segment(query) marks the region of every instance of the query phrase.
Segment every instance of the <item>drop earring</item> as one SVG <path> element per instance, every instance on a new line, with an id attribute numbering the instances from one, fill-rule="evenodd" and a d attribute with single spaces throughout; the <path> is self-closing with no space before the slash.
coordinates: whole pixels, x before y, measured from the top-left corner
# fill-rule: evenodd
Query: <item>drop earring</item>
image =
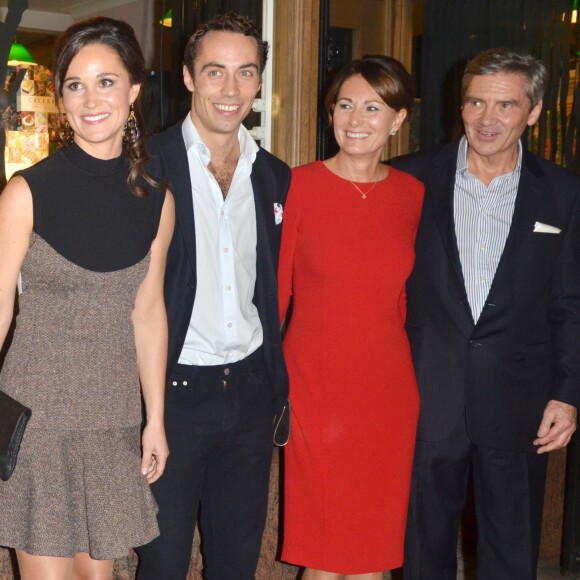
<path id="1" fill-rule="evenodd" d="M 72 143 L 74 139 L 74 132 L 70 126 L 68 119 L 65 114 L 64 119 L 64 126 L 60 132 L 60 138 L 61 142 L 64 147 L 68 147 Z"/>
<path id="2" fill-rule="evenodd" d="M 130 112 L 127 120 L 124 127 L 123 134 L 123 141 L 128 144 L 132 145 L 139 139 L 140 135 L 140 131 L 138 125 L 137 120 L 134 109 L 133 103 L 131 103 L 130 108 Z"/>

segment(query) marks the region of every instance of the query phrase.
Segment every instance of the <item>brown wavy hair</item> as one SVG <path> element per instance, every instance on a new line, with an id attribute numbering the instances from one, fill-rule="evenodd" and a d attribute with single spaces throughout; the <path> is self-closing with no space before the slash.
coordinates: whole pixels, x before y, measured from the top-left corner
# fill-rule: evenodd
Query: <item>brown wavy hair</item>
<path id="1" fill-rule="evenodd" d="M 55 89 L 55 96 L 59 110 L 63 86 L 70 63 L 83 47 L 93 44 L 100 44 L 108 46 L 116 52 L 129 75 L 131 84 L 144 84 L 147 74 L 143 54 L 132 27 L 125 22 L 105 17 L 96 17 L 73 24 L 58 38 L 54 48 L 53 66 Z M 130 169 L 127 182 L 132 193 L 138 197 L 147 197 L 147 190 L 138 182 L 142 180 L 154 188 L 162 189 L 166 186 L 149 174 L 144 167 L 149 158 L 145 145 L 145 126 L 140 106 L 141 91 L 133 105 L 140 133 L 136 139 L 123 143 Z"/>

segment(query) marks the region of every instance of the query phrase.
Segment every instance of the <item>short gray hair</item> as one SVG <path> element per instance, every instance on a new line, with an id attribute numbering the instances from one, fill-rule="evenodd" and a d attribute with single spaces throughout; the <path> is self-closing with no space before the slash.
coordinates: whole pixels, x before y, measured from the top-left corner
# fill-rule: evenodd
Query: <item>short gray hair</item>
<path id="1" fill-rule="evenodd" d="M 517 74 L 525 77 L 525 84 L 524 89 L 533 109 L 543 97 L 548 84 L 548 72 L 543 62 L 528 54 L 523 54 L 504 48 L 494 48 L 481 52 L 468 62 L 465 68 L 462 80 L 462 99 L 466 94 L 469 86 L 474 76 L 488 75 L 501 73 L 508 74 Z"/>

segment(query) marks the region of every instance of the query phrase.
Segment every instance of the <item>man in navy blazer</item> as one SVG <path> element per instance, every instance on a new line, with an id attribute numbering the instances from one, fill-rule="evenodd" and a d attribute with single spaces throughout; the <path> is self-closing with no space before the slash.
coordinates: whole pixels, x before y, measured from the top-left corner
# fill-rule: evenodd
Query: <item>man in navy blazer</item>
<path id="1" fill-rule="evenodd" d="M 185 120 L 152 140 L 153 167 L 158 162 L 176 201 L 176 225 L 168 256 L 165 287 L 169 332 L 168 374 L 165 417 L 170 456 L 164 476 L 152 489 L 159 506 L 160 537 L 138 550 L 140 558 L 138 579 L 183 580 L 187 577 L 198 510 L 203 539 L 205 578 L 213 580 L 249 580 L 254 578 L 266 516 L 274 418 L 288 398 L 288 379 L 282 353 L 277 296 L 277 267 L 284 203 L 291 175 L 285 164 L 256 145 L 242 124 L 260 87 L 268 50 L 251 21 L 230 13 L 203 24 L 190 38 L 185 49 L 184 81 L 192 96 L 191 111 Z"/>
<path id="2" fill-rule="evenodd" d="M 406 542 L 405 580 L 455 580 L 457 535 L 467 492 L 468 471 L 472 469 L 478 532 L 478 580 L 530 580 L 536 577 L 547 456 L 546 452 L 566 446 L 576 427 L 576 409 L 580 404 L 580 177 L 530 153 L 521 146 L 520 136 L 538 120 L 548 76 L 544 65 L 532 57 L 503 49 L 491 49 L 476 56 L 466 67 L 462 87 L 462 116 L 466 135 L 460 141 L 436 150 L 409 155 L 393 161 L 393 165 L 420 178 L 426 187 L 424 207 L 417 238 L 415 267 L 408 283 L 407 327 L 421 396 L 421 403 Z"/>

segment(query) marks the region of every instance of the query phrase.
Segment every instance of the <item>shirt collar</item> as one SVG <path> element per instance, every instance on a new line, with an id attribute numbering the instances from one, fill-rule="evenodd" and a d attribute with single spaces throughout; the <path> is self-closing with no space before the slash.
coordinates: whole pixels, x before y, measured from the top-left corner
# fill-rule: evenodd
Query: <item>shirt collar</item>
<path id="1" fill-rule="evenodd" d="M 207 167 L 211 159 L 211 150 L 205 145 L 194 124 L 190 114 L 188 114 L 184 120 L 182 126 L 182 133 L 186 149 L 188 152 L 192 149 L 197 152 L 202 162 Z M 255 160 L 259 147 L 253 139 L 246 128 L 241 124 L 238 133 L 238 138 L 240 146 L 240 161 L 246 161 L 251 165 Z"/>
<path id="2" fill-rule="evenodd" d="M 465 136 L 463 136 L 460 141 L 458 150 L 457 163 L 457 172 L 464 174 L 467 169 L 467 150 L 468 146 L 467 144 L 467 140 Z"/>
<path id="3" fill-rule="evenodd" d="M 465 136 L 463 136 L 460 141 L 459 146 L 457 160 L 457 173 L 460 173 L 465 176 L 465 175 L 468 170 L 467 158 L 468 144 L 467 140 Z M 513 173 L 519 173 L 521 169 L 522 158 L 523 150 L 521 140 L 518 140 L 518 156 L 516 164 L 514 168 Z"/>

